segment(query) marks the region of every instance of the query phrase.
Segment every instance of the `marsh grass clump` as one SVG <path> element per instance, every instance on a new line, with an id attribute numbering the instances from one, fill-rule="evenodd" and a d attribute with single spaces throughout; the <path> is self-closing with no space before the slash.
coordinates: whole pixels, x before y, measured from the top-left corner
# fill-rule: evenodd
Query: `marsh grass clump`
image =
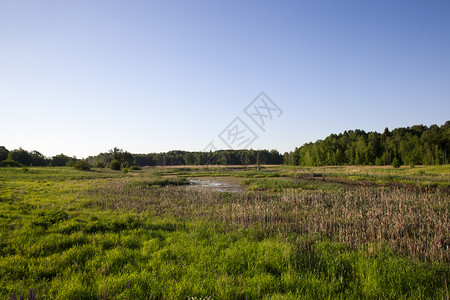
<path id="1" fill-rule="evenodd" d="M 175 186 L 186 185 L 190 183 L 188 179 L 183 177 L 179 178 L 175 177 L 163 178 L 165 177 L 156 177 L 154 178 L 149 178 L 149 179 L 133 181 L 127 184 L 128 189 L 129 188 L 145 188 L 154 187 Z"/>
<path id="2" fill-rule="evenodd" d="M 241 182 L 241 184 L 249 185 L 248 190 L 259 191 L 265 190 L 276 191 L 282 191 L 283 189 L 292 188 L 300 188 L 300 184 L 291 179 L 286 180 L 278 179 L 246 179 Z"/>
<path id="3" fill-rule="evenodd" d="M 281 192 L 288 189 L 309 190 L 338 190 L 344 186 L 332 183 L 325 183 L 317 181 L 316 182 L 303 180 L 299 179 L 275 178 L 252 178 L 250 179 L 241 180 L 241 184 L 248 185 L 248 190 L 253 191 L 264 191 Z"/>

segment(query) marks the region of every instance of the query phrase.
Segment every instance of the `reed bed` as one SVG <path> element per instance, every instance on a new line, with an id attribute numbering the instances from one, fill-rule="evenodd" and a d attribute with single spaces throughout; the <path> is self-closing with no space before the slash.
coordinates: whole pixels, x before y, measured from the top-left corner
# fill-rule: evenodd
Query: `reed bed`
<path id="1" fill-rule="evenodd" d="M 189 189 L 181 187 L 149 188 L 141 186 L 131 187 L 127 182 L 117 182 L 93 189 L 88 192 L 92 200 L 89 205 L 97 205 L 105 209 L 126 209 L 138 212 L 150 212 L 155 215 L 175 217 L 181 220 L 204 220 L 223 223 L 228 229 L 255 227 L 264 237 L 279 236 L 287 240 L 305 236 L 317 241 L 324 238 L 345 243 L 351 249 L 360 249 L 364 247 L 388 247 L 397 253 L 421 261 L 450 263 L 450 224 L 448 219 L 450 204 L 448 194 L 443 194 L 424 191 L 413 191 L 402 188 L 387 189 L 370 187 L 355 189 L 342 189 L 336 192 L 288 189 L 278 193 L 257 192 L 241 193 L 224 193 Z"/>

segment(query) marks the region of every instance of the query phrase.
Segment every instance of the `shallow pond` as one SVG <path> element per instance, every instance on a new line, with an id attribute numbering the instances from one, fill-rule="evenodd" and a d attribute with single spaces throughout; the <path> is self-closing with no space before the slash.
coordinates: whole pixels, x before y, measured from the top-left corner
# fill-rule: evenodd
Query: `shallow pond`
<path id="1" fill-rule="evenodd" d="M 246 186 L 240 184 L 241 178 L 221 177 L 198 177 L 196 178 L 189 178 L 190 183 L 189 187 L 196 189 L 201 189 L 217 191 L 224 192 L 246 192 Z"/>

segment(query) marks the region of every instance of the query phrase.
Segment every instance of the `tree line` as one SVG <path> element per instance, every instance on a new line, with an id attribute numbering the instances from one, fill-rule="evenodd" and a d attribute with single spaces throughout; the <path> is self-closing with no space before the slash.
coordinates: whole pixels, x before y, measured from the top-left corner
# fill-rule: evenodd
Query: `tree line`
<path id="1" fill-rule="evenodd" d="M 448 164 L 448 156 L 450 152 L 450 121 L 447 121 L 443 126 L 432 125 L 429 127 L 422 125 L 416 125 L 411 127 L 401 128 L 397 128 L 391 131 L 387 127 L 383 133 L 373 132 L 366 132 L 362 130 L 351 130 L 338 134 L 332 134 L 323 140 L 319 140 L 313 143 L 307 143 L 291 152 L 283 154 L 285 163 L 290 165 L 313 166 L 336 165 L 388 165 L 392 164 L 415 165 L 431 165 Z"/>
<path id="2" fill-rule="evenodd" d="M 283 155 L 276 150 L 255 150 L 251 149 L 231 150 L 221 150 L 206 152 L 196 152 L 176 150 L 162 153 L 132 154 L 120 149 L 115 148 L 129 159 L 114 158 L 111 154 L 111 151 L 107 153 L 101 153 L 95 156 L 91 156 L 86 159 L 91 165 L 99 167 L 106 166 L 114 159 L 122 163 L 126 161 L 131 165 L 146 166 L 162 166 L 185 165 L 202 165 L 206 166 L 213 165 L 240 165 L 245 166 L 255 164 L 284 164 Z"/>
<path id="3" fill-rule="evenodd" d="M 253 164 L 283 164 L 283 155 L 276 150 L 248 150 L 244 149 L 238 150 L 221 150 L 206 152 L 172 151 L 161 153 L 133 154 L 116 147 L 107 152 L 92 156 L 87 157 L 84 161 L 89 165 L 95 167 L 110 167 L 111 163 L 118 164 L 123 168 L 127 168 L 131 166 L 161 166 L 184 165 L 241 165 L 245 166 Z M 36 150 L 28 151 L 21 148 L 10 151 L 3 146 L 0 146 L 0 166 L 9 166 L 13 167 L 24 166 L 74 166 L 80 159 L 61 154 L 51 157 L 46 157 Z"/>
<path id="4" fill-rule="evenodd" d="M 448 155 L 450 151 L 450 120 L 440 126 L 434 125 L 428 126 L 420 125 L 403 128 L 397 128 L 391 131 L 387 128 L 382 133 L 359 130 L 351 130 L 338 134 L 332 134 L 323 140 L 304 144 L 293 151 L 281 154 L 276 150 L 255 150 L 251 149 L 229 150 L 221 150 L 206 152 L 195 152 L 178 150 L 160 153 L 132 154 L 116 147 L 107 152 L 88 157 L 82 161 L 93 167 L 110 167 L 112 162 L 122 168 L 135 166 L 210 165 L 239 165 L 280 164 L 310 166 L 339 165 L 399 165 L 403 164 L 412 165 L 424 164 L 429 165 L 448 164 Z M 13 150 L 9 150 L 0 145 L 0 166 L 72 166 L 81 160 L 62 154 L 51 157 L 46 157 L 36 150 L 28 151 L 21 148 Z"/>
<path id="5" fill-rule="evenodd" d="M 70 166 L 74 164 L 77 160 L 75 157 L 71 157 L 61 154 L 51 157 L 47 157 L 35 150 L 31 151 L 28 151 L 21 148 L 12 150 L 7 150 L 4 146 L 0 146 L 0 167 L 11 166 L 11 167 L 26 166 Z"/>

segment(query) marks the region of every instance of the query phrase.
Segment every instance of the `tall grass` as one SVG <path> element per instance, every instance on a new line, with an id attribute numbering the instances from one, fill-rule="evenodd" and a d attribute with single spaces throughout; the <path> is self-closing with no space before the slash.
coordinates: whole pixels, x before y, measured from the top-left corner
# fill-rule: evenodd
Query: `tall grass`
<path id="1" fill-rule="evenodd" d="M 159 178 L 155 172 L 141 171 L 124 174 L 107 170 L 85 172 L 64 168 L 30 168 L 25 172 L 20 169 L 0 169 L 0 300 L 27 294 L 31 289 L 34 299 L 226 299 L 248 299 L 387 298 L 448 299 L 449 257 L 449 194 L 401 189 L 367 188 L 332 190 L 306 190 L 285 188 L 280 192 L 221 193 L 190 189 L 176 185 L 185 180 Z"/>
<path id="2" fill-rule="evenodd" d="M 161 216 L 174 216 L 183 220 L 194 220 L 205 219 L 213 221 L 219 220 L 232 227 L 249 227 L 254 226 L 267 237 L 280 233 L 286 238 L 299 235 L 309 235 L 345 243 L 350 249 L 358 249 L 372 242 L 380 247 L 387 245 L 400 254 L 409 256 L 419 260 L 450 262 L 450 223 L 448 217 L 450 206 L 447 194 L 424 192 L 413 192 L 403 189 L 380 189 L 376 188 L 342 189 L 340 193 L 290 189 L 278 194 L 258 193 L 226 193 L 167 188 L 154 190 L 128 189 L 119 181 L 114 188 L 108 187 L 89 191 L 96 204 L 106 209 L 132 209 L 136 211 L 149 211 Z"/>
<path id="3" fill-rule="evenodd" d="M 390 184 L 395 183 L 415 186 L 423 188 L 429 187 L 449 190 L 450 186 L 450 165 L 443 165 L 439 166 L 418 166 L 413 168 L 409 167 L 396 168 L 388 167 L 358 166 L 339 166 L 317 167 L 284 167 L 283 175 L 298 178 L 312 178 L 316 177 L 337 178 L 344 179 L 348 181 L 358 181 L 366 183 L 383 184 Z"/>
<path id="4" fill-rule="evenodd" d="M 338 191 L 344 187 L 344 185 L 336 183 L 331 182 L 319 181 L 310 181 L 297 179 L 285 178 L 252 178 L 250 179 L 245 179 L 241 181 L 241 184 L 248 185 L 248 190 L 253 191 L 265 191 L 280 192 L 289 189 L 311 190 L 334 191 Z"/>

